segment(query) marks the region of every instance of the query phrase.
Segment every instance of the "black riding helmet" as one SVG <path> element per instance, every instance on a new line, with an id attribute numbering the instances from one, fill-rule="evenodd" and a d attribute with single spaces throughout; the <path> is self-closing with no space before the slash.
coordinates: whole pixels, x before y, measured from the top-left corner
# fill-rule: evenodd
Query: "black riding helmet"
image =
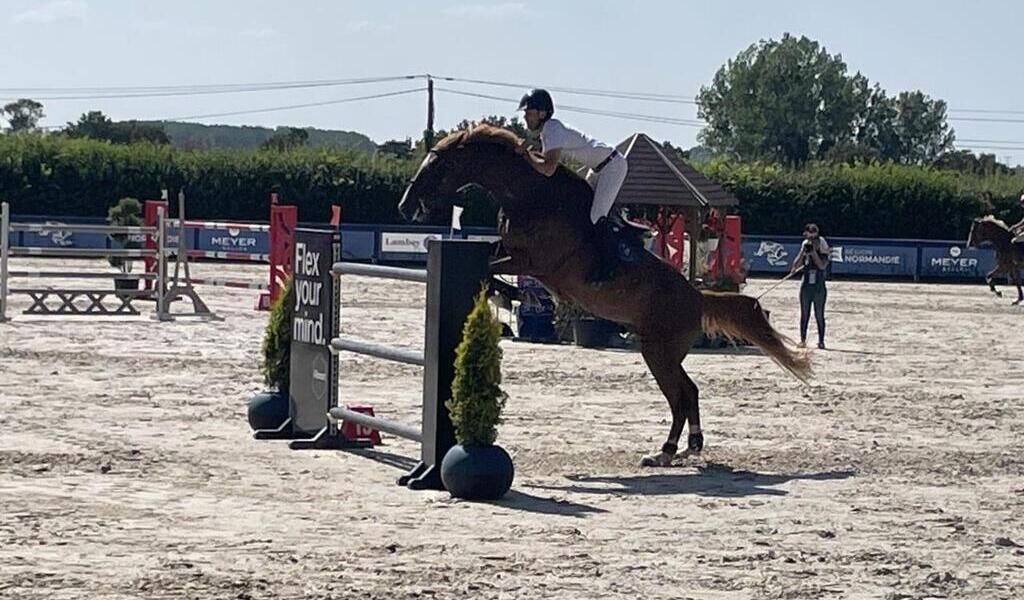
<path id="1" fill-rule="evenodd" d="M 518 110 L 534 109 L 546 111 L 548 118 L 552 117 L 554 113 L 554 105 L 550 93 L 543 89 L 534 89 L 522 97 Z"/>

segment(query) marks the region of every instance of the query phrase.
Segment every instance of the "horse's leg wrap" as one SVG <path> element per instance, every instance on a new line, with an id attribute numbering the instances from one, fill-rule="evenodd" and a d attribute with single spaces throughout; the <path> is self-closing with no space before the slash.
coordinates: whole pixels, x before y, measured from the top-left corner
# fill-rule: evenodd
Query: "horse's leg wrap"
<path id="1" fill-rule="evenodd" d="M 688 439 L 688 451 L 698 453 L 703 449 L 704 443 L 704 437 L 702 432 L 698 432 L 689 434 Z"/>

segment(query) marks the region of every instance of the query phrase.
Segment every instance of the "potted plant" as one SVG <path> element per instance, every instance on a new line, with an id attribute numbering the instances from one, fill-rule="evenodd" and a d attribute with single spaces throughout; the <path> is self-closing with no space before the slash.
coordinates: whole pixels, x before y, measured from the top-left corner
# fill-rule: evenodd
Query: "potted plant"
<path id="1" fill-rule="evenodd" d="M 278 429 L 289 417 L 290 352 L 292 333 L 291 325 L 294 311 L 294 288 L 292 278 L 288 277 L 278 298 L 272 305 L 262 345 L 263 360 L 261 366 L 261 372 L 268 390 L 258 393 L 251 398 L 248 404 L 248 420 L 251 427 L 255 430 Z"/>
<path id="2" fill-rule="evenodd" d="M 477 296 L 473 309 L 467 318 L 463 331 L 463 338 L 456 351 L 455 374 L 452 385 L 452 396 L 446 403 L 458 443 L 447 452 L 441 464 L 441 479 L 451 496 L 472 500 L 491 500 L 500 498 L 510 489 L 514 476 L 514 468 L 511 458 L 503 448 L 495 444 L 497 429 L 507 397 L 501 388 L 501 364 L 502 352 L 499 346 L 501 327 L 490 311 L 484 291 Z"/>
<path id="3" fill-rule="evenodd" d="M 120 199 L 117 203 L 108 209 L 107 221 L 109 225 L 122 227 L 127 226 L 140 226 L 142 222 L 142 205 L 136 198 L 125 197 Z M 138 237 L 130 234 L 109 234 L 116 248 L 141 248 Z M 139 280 L 135 278 L 114 276 L 114 282 L 115 290 L 137 291 L 139 287 Z M 117 257 L 111 256 L 107 259 L 111 266 L 120 270 L 124 275 L 132 271 L 134 260 L 130 258 Z"/>

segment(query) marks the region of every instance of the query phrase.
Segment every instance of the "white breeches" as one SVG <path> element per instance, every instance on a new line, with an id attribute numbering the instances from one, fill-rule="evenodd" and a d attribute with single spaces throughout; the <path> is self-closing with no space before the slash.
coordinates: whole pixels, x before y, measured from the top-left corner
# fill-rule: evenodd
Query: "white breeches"
<path id="1" fill-rule="evenodd" d="M 594 197 L 590 216 L 593 223 L 608 215 L 613 205 L 627 173 L 627 162 L 624 157 L 619 156 L 611 160 L 598 174 L 591 170 L 587 172 L 586 180 L 594 190 Z"/>

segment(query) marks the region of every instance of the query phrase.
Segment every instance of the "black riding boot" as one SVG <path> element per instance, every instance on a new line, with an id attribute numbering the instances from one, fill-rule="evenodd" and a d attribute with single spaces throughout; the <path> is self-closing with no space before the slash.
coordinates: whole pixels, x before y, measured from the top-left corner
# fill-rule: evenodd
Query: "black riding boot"
<path id="1" fill-rule="evenodd" d="M 606 217 L 601 219 L 595 224 L 596 260 L 587 275 L 586 282 L 595 283 L 607 281 L 612 278 L 616 270 L 618 259 L 618 240 L 617 235 L 610 220 Z"/>

